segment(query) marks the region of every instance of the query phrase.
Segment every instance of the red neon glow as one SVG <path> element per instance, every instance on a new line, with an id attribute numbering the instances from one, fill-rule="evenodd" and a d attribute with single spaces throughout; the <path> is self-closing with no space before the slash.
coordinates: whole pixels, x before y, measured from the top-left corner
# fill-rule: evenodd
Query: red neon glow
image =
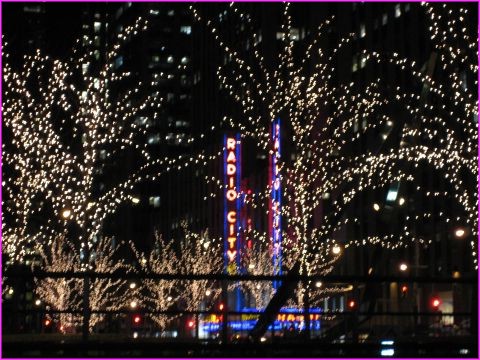
<path id="1" fill-rule="evenodd" d="M 139 324 L 141 320 L 141 317 L 139 315 L 135 315 L 137 316 L 134 316 L 134 322 L 135 324 Z"/>

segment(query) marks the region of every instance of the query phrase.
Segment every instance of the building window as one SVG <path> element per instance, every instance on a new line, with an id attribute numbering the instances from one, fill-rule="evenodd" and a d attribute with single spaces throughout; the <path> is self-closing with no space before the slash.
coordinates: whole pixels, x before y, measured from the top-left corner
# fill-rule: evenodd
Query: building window
<path id="1" fill-rule="evenodd" d="M 291 28 L 290 31 L 290 40 L 297 41 L 301 40 L 300 39 L 300 32 L 298 28 Z"/>
<path id="2" fill-rule="evenodd" d="M 99 22 L 94 22 L 94 31 L 95 33 L 99 33 L 101 28 L 101 23 Z"/>
<path id="3" fill-rule="evenodd" d="M 191 26 L 181 26 L 180 28 L 180 32 L 185 34 L 190 35 L 191 33 Z"/>
<path id="4" fill-rule="evenodd" d="M 96 60 L 99 60 L 100 58 L 100 54 L 99 50 L 95 50 L 94 52 L 94 56 Z"/>
<path id="5" fill-rule="evenodd" d="M 149 12 L 151 15 L 155 15 L 155 16 L 159 15 L 160 11 L 159 13 L 159 10 L 154 9 L 150 9 Z"/>
<path id="6" fill-rule="evenodd" d="M 174 57 L 170 55 L 170 56 L 167 57 L 167 62 L 169 63 L 173 63 L 174 61 Z"/>
<path id="7" fill-rule="evenodd" d="M 123 64 L 123 56 L 118 56 L 115 60 L 115 65 L 114 63 L 115 69 L 116 69 L 120 68 Z"/>
<path id="8" fill-rule="evenodd" d="M 149 205 L 154 206 L 152 207 L 156 208 L 160 207 L 160 197 L 158 196 L 152 196 L 150 197 L 149 198 Z"/>
<path id="9" fill-rule="evenodd" d="M 100 47 L 100 38 L 99 36 L 95 36 L 94 39 L 94 44 L 96 47 Z"/>
<path id="10" fill-rule="evenodd" d="M 152 62 L 157 63 L 160 61 L 160 57 L 157 55 L 153 55 L 152 58 Z"/>
<path id="11" fill-rule="evenodd" d="M 366 35 L 366 29 L 365 24 L 362 23 L 360 26 L 360 38 L 364 38 Z"/>
<path id="12" fill-rule="evenodd" d="M 39 6 L 25 6 L 23 9 L 24 12 L 33 13 L 41 13 L 41 7 Z"/>
<path id="13" fill-rule="evenodd" d="M 400 17 L 402 13 L 401 12 L 401 8 L 400 4 L 396 4 L 398 5 L 395 5 L 395 16 L 396 18 Z"/>
<path id="14" fill-rule="evenodd" d="M 360 63 L 360 67 L 363 68 L 367 65 L 366 64 L 367 59 L 366 55 L 362 55 L 361 58 Z"/>
<path id="15" fill-rule="evenodd" d="M 405 12 L 411 11 L 410 10 L 410 4 L 408 3 L 406 4 L 405 5 Z"/>
<path id="16" fill-rule="evenodd" d="M 276 39 L 279 40 L 283 40 L 284 38 L 284 33 L 282 32 L 277 32 L 276 35 Z"/>
<path id="17" fill-rule="evenodd" d="M 386 13 L 385 12 L 382 16 L 382 25 L 386 25 L 388 22 L 388 14 Z"/>
<path id="18" fill-rule="evenodd" d="M 183 58 L 182 56 L 181 63 L 183 64 L 187 64 L 189 62 L 189 58 L 185 56 Z M 172 60 L 173 62 L 173 59 Z"/>
<path id="19" fill-rule="evenodd" d="M 88 73 L 89 63 L 86 63 L 82 64 L 82 74 L 84 75 Z"/>
<path id="20" fill-rule="evenodd" d="M 174 93 L 167 93 L 167 102 L 171 102 L 173 101 L 175 97 Z"/>
<path id="21" fill-rule="evenodd" d="M 159 134 L 153 134 L 148 137 L 147 142 L 150 146 L 151 145 L 159 144 L 161 139 Z"/>
<path id="22" fill-rule="evenodd" d="M 175 11 L 172 9 L 168 11 L 167 14 L 169 16 L 174 16 L 175 15 Z"/>
<path id="23" fill-rule="evenodd" d="M 147 128 L 149 124 L 149 120 L 148 117 L 144 116 L 138 116 L 135 120 L 135 124 L 141 126 L 147 126 Z"/>
<path id="24" fill-rule="evenodd" d="M 358 69 L 358 56 L 356 53 L 353 57 L 352 64 L 352 72 L 356 72 Z"/>

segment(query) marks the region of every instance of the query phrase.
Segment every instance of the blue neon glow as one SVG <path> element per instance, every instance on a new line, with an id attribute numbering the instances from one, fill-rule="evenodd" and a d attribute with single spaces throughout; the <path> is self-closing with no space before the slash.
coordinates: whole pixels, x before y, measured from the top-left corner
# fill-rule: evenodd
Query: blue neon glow
<path id="1" fill-rule="evenodd" d="M 298 330 L 302 330 L 305 328 L 305 324 L 303 320 L 296 319 L 294 320 L 280 320 L 276 319 L 269 327 L 268 330 L 287 330 L 291 329 Z M 258 319 L 250 319 L 228 321 L 228 327 L 233 330 L 241 331 L 245 330 L 246 331 L 253 329 Z M 205 321 L 201 327 L 204 332 L 217 332 L 221 329 L 222 323 L 220 322 L 211 322 Z M 291 308 L 282 308 L 279 315 L 303 315 L 303 309 Z M 260 316 L 261 310 L 254 308 L 243 308 L 241 311 L 245 313 L 241 316 L 256 317 Z M 321 330 L 321 319 L 311 320 L 310 321 L 310 330 Z M 323 313 L 322 308 L 309 308 L 309 315 L 317 315 Z"/>
<path id="2" fill-rule="evenodd" d="M 272 217 L 271 221 L 272 227 L 271 229 L 273 242 L 273 255 L 272 259 L 273 263 L 273 275 L 282 275 L 282 251 L 281 246 L 282 242 L 281 207 L 281 182 L 280 175 L 278 170 L 277 163 L 281 156 L 281 143 L 280 122 L 280 118 L 277 118 L 272 124 L 272 142 L 274 146 L 274 152 L 271 158 L 271 171 L 270 178 L 272 187 L 271 198 L 272 212 L 271 210 Z M 281 285 L 281 281 L 274 281 L 272 286 L 276 289 Z"/>

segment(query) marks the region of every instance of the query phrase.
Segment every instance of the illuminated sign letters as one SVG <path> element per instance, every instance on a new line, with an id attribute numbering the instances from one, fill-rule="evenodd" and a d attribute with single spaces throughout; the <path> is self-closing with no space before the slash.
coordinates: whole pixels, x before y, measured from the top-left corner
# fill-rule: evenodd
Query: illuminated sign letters
<path id="1" fill-rule="evenodd" d="M 271 208 L 269 222 L 270 232 L 273 244 L 273 266 L 275 275 L 279 275 L 282 273 L 281 268 L 282 264 L 281 249 L 282 236 L 281 229 L 281 182 L 279 161 L 281 156 L 280 119 L 276 119 L 272 124 L 272 134 L 273 153 L 270 159 L 270 186 L 272 186 L 271 195 Z M 275 281 L 273 284 L 274 288 L 278 288 L 281 282 Z"/>
<path id="2" fill-rule="evenodd" d="M 225 205 L 225 242 L 225 265 L 227 273 L 235 273 L 239 263 L 239 257 L 237 256 L 239 251 L 239 241 L 237 233 L 240 224 L 239 215 L 240 200 L 238 196 L 238 192 L 240 188 L 240 155 L 240 138 L 238 134 L 237 136 L 225 136 L 224 166 L 225 190 L 225 197 L 224 201 Z"/>

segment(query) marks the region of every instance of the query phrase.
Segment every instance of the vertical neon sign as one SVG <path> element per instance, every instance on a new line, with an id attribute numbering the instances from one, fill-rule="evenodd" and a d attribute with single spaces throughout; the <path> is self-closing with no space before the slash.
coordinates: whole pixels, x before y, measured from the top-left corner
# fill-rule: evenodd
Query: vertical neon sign
<path id="1" fill-rule="evenodd" d="M 225 271 L 229 274 L 233 274 L 237 273 L 240 265 L 240 259 L 239 255 L 240 249 L 240 243 L 238 235 L 238 231 L 240 226 L 240 212 L 241 200 L 237 193 L 240 191 L 241 171 L 241 148 L 240 135 L 234 136 L 225 136 L 224 141 L 224 181 L 225 185 L 224 204 L 224 234 L 225 238 L 224 243 L 224 255 Z"/>
<path id="2" fill-rule="evenodd" d="M 272 242 L 272 247 L 273 275 L 282 275 L 282 257 L 281 244 L 282 240 L 281 215 L 281 182 L 279 170 L 279 160 L 281 155 L 280 118 L 277 118 L 272 124 L 272 133 L 273 153 L 270 159 L 270 185 L 272 186 L 271 195 L 271 207 L 269 223 Z M 280 285 L 280 281 L 274 281 L 273 285 L 276 290 Z"/>

